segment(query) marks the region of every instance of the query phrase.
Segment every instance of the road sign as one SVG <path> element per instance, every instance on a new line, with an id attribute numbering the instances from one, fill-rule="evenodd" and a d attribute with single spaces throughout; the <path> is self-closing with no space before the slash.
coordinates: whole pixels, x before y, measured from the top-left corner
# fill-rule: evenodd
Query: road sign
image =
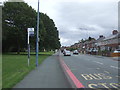
<path id="1" fill-rule="evenodd" d="M 28 28 L 29 37 L 30 36 L 34 36 L 34 28 Z"/>

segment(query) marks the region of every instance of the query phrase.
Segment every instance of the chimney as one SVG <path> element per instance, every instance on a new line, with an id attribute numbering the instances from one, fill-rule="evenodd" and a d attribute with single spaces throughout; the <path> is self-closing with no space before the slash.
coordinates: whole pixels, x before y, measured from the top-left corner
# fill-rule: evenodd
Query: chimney
<path id="1" fill-rule="evenodd" d="M 112 34 L 115 35 L 119 32 L 117 30 L 113 30 Z"/>
<path id="2" fill-rule="evenodd" d="M 100 35 L 99 38 L 103 38 L 103 35 Z"/>

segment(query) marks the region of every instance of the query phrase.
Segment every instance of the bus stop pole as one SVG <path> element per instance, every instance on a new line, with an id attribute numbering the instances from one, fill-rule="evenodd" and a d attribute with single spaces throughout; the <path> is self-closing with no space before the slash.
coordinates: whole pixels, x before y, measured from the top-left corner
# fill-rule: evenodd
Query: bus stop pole
<path id="1" fill-rule="evenodd" d="M 29 38 L 29 29 L 28 32 L 28 65 L 29 67 L 30 57 L 30 49 Z"/>

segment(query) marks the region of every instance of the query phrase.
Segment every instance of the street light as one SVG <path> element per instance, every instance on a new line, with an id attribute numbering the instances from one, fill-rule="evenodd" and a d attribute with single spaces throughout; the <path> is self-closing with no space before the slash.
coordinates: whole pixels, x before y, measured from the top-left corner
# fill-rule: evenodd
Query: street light
<path id="1" fill-rule="evenodd" d="M 37 14 L 38 12 L 37 19 L 37 29 L 36 42 L 36 67 L 38 67 L 38 59 L 39 47 L 39 0 L 38 1 L 38 10 Z"/>

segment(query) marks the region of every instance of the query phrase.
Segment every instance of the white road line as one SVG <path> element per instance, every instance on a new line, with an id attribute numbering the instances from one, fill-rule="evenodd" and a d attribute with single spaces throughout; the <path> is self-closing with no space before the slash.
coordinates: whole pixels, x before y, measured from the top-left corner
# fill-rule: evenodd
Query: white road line
<path id="1" fill-rule="evenodd" d="M 76 57 L 77 56 L 79 55 L 72 55 Z"/>
<path id="2" fill-rule="evenodd" d="M 101 68 L 95 68 L 99 70 Z"/>
<path id="3" fill-rule="evenodd" d="M 120 76 L 116 76 L 116 78 L 120 78 Z"/>
<path id="4" fill-rule="evenodd" d="M 89 59 L 85 59 L 85 60 L 90 61 Z"/>
<path id="5" fill-rule="evenodd" d="M 110 72 L 106 71 L 103 72 L 110 74 Z"/>
<path id="6" fill-rule="evenodd" d="M 120 69 L 120 68 L 113 66 L 109 66 L 116 69 Z"/>
<path id="7" fill-rule="evenodd" d="M 93 62 L 103 65 L 103 63 L 97 61 L 93 61 Z"/>

